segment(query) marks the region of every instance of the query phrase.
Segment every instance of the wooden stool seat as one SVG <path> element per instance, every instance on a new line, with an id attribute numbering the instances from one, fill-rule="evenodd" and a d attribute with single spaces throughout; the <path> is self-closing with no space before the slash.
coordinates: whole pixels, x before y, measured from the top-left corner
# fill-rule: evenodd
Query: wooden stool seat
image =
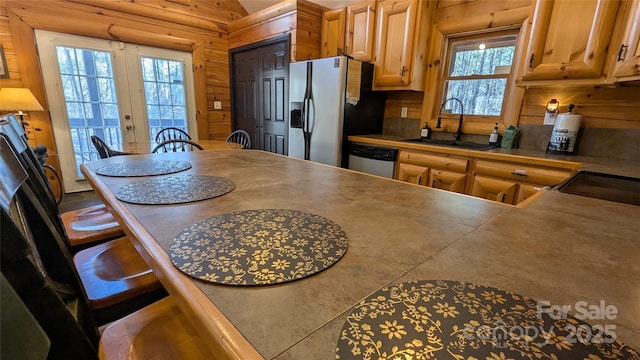
<path id="1" fill-rule="evenodd" d="M 85 290 L 91 309 L 101 309 L 162 287 L 158 280 L 149 267 L 134 247 L 129 238 L 123 237 L 78 252 L 73 258 L 74 263 L 82 284 Z"/>
<path id="2" fill-rule="evenodd" d="M 104 331 L 101 338 L 99 348 L 99 358 L 105 360 L 117 360 L 122 359 L 135 360 L 152 359 L 156 360 L 165 359 L 214 359 L 206 344 L 198 336 L 186 317 L 174 302 L 171 296 L 167 297 L 137 311 L 110 324 Z"/>
<path id="3" fill-rule="evenodd" d="M 94 206 L 77 210 L 65 212 L 61 215 L 61 219 L 68 237 L 68 241 L 71 247 L 98 241 L 124 236 L 124 232 L 120 226 L 109 211 L 104 204 Z"/>

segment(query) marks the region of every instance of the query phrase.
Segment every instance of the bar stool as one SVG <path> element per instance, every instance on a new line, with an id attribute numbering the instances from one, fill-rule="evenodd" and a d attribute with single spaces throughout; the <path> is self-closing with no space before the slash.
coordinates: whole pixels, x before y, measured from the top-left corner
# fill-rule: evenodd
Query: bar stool
<path id="1" fill-rule="evenodd" d="M 99 357 L 103 360 L 115 360 L 124 359 L 135 360 L 158 359 L 215 359 L 204 342 L 197 334 L 186 317 L 175 303 L 173 297 L 169 296 L 112 323 L 103 331 L 99 346 Z"/>

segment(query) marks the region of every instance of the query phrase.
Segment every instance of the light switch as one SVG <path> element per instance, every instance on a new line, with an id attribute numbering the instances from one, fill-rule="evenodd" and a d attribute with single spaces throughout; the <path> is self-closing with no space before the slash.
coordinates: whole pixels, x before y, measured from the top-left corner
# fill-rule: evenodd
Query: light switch
<path id="1" fill-rule="evenodd" d="M 219 110 L 222 109 L 222 102 L 220 101 L 214 101 L 214 108 L 215 110 Z"/>
<path id="2" fill-rule="evenodd" d="M 401 116 L 402 118 L 406 118 L 407 116 L 408 108 L 406 107 L 402 107 L 401 110 Z"/>

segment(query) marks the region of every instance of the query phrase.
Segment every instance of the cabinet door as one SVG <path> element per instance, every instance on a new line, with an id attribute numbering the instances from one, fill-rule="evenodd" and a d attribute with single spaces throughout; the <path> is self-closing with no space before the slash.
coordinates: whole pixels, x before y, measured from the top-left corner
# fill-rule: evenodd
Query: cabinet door
<path id="1" fill-rule="evenodd" d="M 640 80 L 640 0 L 634 0 L 627 16 L 627 22 L 622 43 L 618 51 L 617 62 L 615 70 L 615 75 L 616 81 Z"/>
<path id="2" fill-rule="evenodd" d="M 466 179 L 466 174 L 457 173 L 448 171 L 441 170 L 431 169 L 427 185 L 431 187 L 460 193 L 464 193 L 465 189 Z"/>
<path id="3" fill-rule="evenodd" d="M 399 163 L 398 166 L 397 176 L 397 180 L 403 181 L 420 185 L 426 185 L 428 178 L 429 172 L 429 168 L 424 167 L 405 163 Z"/>
<path id="4" fill-rule="evenodd" d="M 490 178 L 479 176 L 475 176 L 474 178 L 470 195 L 487 199 L 508 204 L 513 204 L 516 192 L 517 183 Z"/>
<path id="5" fill-rule="evenodd" d="M 538 185 L 520 184 L 517 192 L 515 204 L 519 204 L 521 202 L 525 200 L 539 191 L 545 186 L 541 185 Z"/>
<path id="6" fill-rule="evenodd" d="M 594 79 L 600 78 L 603 70 L 619 4 L 618 0 L 564 0 L 560 1 L 534 0 L 532 4 L 533 14 L 532 23 L 526 60 L 529 63 L 521 80 Z"/>
<path id="7" fill-rule="evenodd" d="M 371 0 L 363 2 L 349 5 L 347 8 L 346 37 L 345 53 L 357 60 L 368 62 L 372 61 L 373 57 L 373 46 L 375 15 L 375 1 Z"/>
<path id="8" fill-rule="evenodd" d="M 382 1 L 377 8 L 378 18 L 376 30 L 376 52 L 374 72 L 376 86 L 408 85 L 410 81 L 410 72 L 412 64 L 412 49 L 418 6 L 418 0 L 406 0 L 394 1 Z"/>
<path id="9" fill-rule="evenodd" d="M 321 57 L 330 57 L 344 54 L 345 40 L 346 7 L 341 9 L 326 11 L 323 14 L 322 19 L 321 42 Z"/>
<path id="10" fill-rule="evenodd" d="M 571 171 L 566 169 L 535 167 L 513 163 L 506 163 L 483 160 L 477 160 L 474 174 L 484 175 L 488 176 L 516 182 L 523 182 L 553 186 L 562 182 L 571 176 Z"/>

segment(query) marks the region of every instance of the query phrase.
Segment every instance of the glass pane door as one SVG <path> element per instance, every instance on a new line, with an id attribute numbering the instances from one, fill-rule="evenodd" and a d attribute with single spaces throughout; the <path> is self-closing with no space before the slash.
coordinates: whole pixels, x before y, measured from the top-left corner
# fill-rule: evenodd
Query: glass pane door
<path id="1" fill-rule="evenodd" d="M 90 139 L 92 135 L 98 136 L 111 146 L 121 148 L 123 139 L 120 127 L 118 102 L 115 85 L 111 55 L 109 52 L 62 46 L 57 46 L 56 51 L 61 79 L 61 85 L 64 95 L 69 128 L 74 151 L 77 176 L 81 177 L 79 166 L 84 163 L 100 159 Z"/>
<path id="2" fill-rule="evenodd" d="M 148 57 L 141 57 L 142 75 L 144 84 L 147 116 L 150 138 L 155 139 L 157 134 L 161 129 L 169 127 L 175 127 L 188 132 L 187 125 L 187 113 L 184 84 L 184 67 L 182 62 Z"/>
<path id="3" fill-rule="evenodd" d="M 151 150 L 155 144 L 155 137 L 159 130 L 166 127 L 177 127 L 189 132 L 192 137 L 197 140 L 193 88 L 192 59 L 189 53 L 44 31 L 36 29 L 36 35 L 46 92 L 66 192 L 90 190 L 80 171 L 81 164 L 98 160 L 98 154 L 91 141 L 91 135 L 99 136 L 107 145 L 115 150 L 122 150 L 127 143 L 143 143 Z"/>

